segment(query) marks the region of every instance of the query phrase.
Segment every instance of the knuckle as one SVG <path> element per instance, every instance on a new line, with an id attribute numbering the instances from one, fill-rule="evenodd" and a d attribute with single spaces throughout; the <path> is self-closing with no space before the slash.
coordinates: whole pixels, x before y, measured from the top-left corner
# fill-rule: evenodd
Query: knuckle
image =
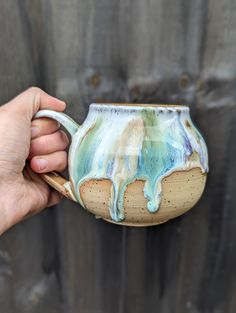
<path id="1" fill-rule="evenodd" d="M 64 170 L 67 164 L 67 156 L 66 152 L 62 152 L 59 158 L 58 159 L 58 169 L 60 170 Z"/>
<path id="2" fill-rule="evenodd" d="M 45 153 L 49 153 L 50 152 L 50 148 L 51 146 L 50 141 L 48 137 L 49 136 L 44 136 L 40 138 L 40 145 L 43 149 L 45 152 Z"/>
<path id="3" fill-rule="evenodd" d="M 48 118 L 45 118 L 44 122 L 48 132 L 54 132 L 59 129 L 60 125 L 57 121 L 52 120 Z"/>
<path id="4" fill-rule="evenodd" d="M 62 160 L 59 160 L 58 162 L 57 169 L 58 171 L 62 171 L 64 167 L 64 162 L 63 164 Z"/>
<path id="5" fill-rule="evenodd" d="M 52 126 L 55 130 L 58 130 L 60 127 L 60 123 L 57 121 L 56 121 L 49 119 L 50 122 Z"/>
<path id="6" fill-rule="evenodd" d="M 40 88 L 36 87 L 30 87 L 26 92 L 28 93 L 31 98 L 31 103 L 35 111 L 37 111 L 38 110 L 40 105 L 41 99 L 42 90 Z"/>
<path id="7" fill-rule="evenodd" d="M 33 86 L 32 86 L 28 88 L 28 92 L 31 93 L 39 93 L 43 91 L 38 87 L 34 86 Z"/>
<path id="8" fill-rule="evenodd" d="M 39 118 L 41 119 L 36 119 L 31 122 L 32 126 L 35 126 L 39 128 L 43 132 L 41 133 L 47 134 L 51 133 L 59 129 L 60 126 L 58 122 L 56 121 L 54 121 L 48 118 Z"/>
<path id="9" fill-rule="evenodd" d="M 60 139 L 63 143 L 65 146 L 65 147 L 69 144 L 69 140 L 65 132 L 60 130 L 58 133 L 59 133 Z"/>

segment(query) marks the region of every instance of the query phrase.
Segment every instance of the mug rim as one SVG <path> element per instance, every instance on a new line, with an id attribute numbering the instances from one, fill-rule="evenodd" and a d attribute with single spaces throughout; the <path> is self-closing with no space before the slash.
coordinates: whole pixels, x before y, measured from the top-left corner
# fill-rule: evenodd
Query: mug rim
<path id="1" fill-rule="evenodd" d="M 141 107 L 152 108 L 169 109 L 167 108 L 185 109 L 189 109 L 189 106 L 185 105 L 177 104 L 155 104 L 149 103 L 151 104 L 145 103 L 138 103 L 120 102 L 107 102 L 105 103 L 101 102 L 99 103 L 92 103 L 89 105 L 93 106 L 112 107 L 112 106 L 117 107 L 125 107 L 123 108 L 130 107 L 136 107 L 140 108 Z"/>

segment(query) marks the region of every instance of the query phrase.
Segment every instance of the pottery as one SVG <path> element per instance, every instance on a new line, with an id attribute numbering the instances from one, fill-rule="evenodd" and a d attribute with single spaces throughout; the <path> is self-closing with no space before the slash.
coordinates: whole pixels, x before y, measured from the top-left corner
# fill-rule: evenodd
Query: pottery
<path id="1" fill-rule="evenodd" d="M 199 199 L 204 189 L 208 170 L 208 157 L 207 148 L 203 138 L 192 122 L 188 106 L 174 105 L 120 104 L 90 104 L 88 115 L 81 127 L 69 117 L 63 113 L 47 110 L 39 111 L 34 118 L 48 117 L 56 120 L 64 126 L 72 136 L 72 140 L 69 152 L 68 166 L 70 179 L 68 181 L 54 173 L 44 174 L 43 178 L 52 186 L 69 198 L 80 203 L 86 209 L 97 216 L 114 223 L 133 226 L 145 226 L 159 224 L 182 214 L 194 206 Z"/>

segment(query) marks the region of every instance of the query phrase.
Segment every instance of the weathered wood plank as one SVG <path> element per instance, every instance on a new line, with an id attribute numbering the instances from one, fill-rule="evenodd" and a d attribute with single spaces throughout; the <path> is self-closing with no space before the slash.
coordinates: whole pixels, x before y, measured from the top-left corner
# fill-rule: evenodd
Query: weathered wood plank
<path id="1" fill-rule="evenodd" d="M 0 293 L 1 311 L 5 313 L 20 312 L 51 312 L 60 312 L 61 305 L 59 299 L 58 282 L 56 276 L 56 264 L 54 259 L 55 251 L 53 248 L 55 245 L 53 234 L 53 229 L 49 227 L 52 221 L 50 210 L 44 215 L 38 216 L 15 227 L 0 238 L 1 256 L 3 256 L 0 266 L 1 279 Z M 35 69 L 40 65 L 36 51 L 37 46 L 33 31 L 37 31 L 39 2 L 35 0 L 35 7 L 30 7 L 28 1 L 8 1 L 0 3 L 0 10 L 2 18 L 0 20 L 1 35 L 0 38 L 0 83 L 1 87 L 0 98 L 1 104 L 7 101 L 21 91 L 32 85 L 36 84 L 41 85 L 39 72 L 36 73 Z M 31 12 L 34 20 L 30 20 L 30 14 Z M 35 23 L 35 29 L 30 27 Z"/>
<path id="2" fill-rule="evenodd" d="M 0 238 L 0 305 L 4 313 L 20 312 L 63 312 L 73 313 L 77 312 L 92 313 L 134 313 L 153 312 L 231 313 L 235 311 L 235 223 L 235 185 L 236 169 L 234 163 L 235 150 L 236 120 L 235 62 L 236 40 L 235 34 L 236 2 L 232 1 L 147 0 L 109 1 L 58 0 L 16 1 L 0 2 L 0 28 L 5 30 L 0 35 L 0 103 L 4 102 L 33 83 L 68 101 L 67 112 L 82 124 L 86 115 L 89 103 L 93 101 L 182 102 L 190 104 L 193 110 L 193 117 L 206 137 L 209 149 L 211 170 L 204 196 L 198 205 L 189 213 L 166 224 L 151 228 L 133 229 L 112 225 L 97 219 L 66 199 L 56 210 L 49 210 L 41 215 L 17 226 Z"/>
<path id="3" fill-rule="evenodd" d="M 206 15 L 205 31 L 203 49 L 203 58 L 202 62 L 203 66 L 203 76 L 207 79 L 211 78 L 224 79 L 235 79 L 236 74 L 235 50 L 236 52 L 236 2 L 229 0 L 220 0 L 216 2 L 213 0 L 208 0 Z"/>
<path id="4" fill-rule="evenodd" d="M 131 101 L 165 102 L 163 103 L 173 102 L 193 104 L 194 100 L 195 82 L 199 75 L 203 30 L 201 26 L 205 19 L 204 11 L 205 1 L 155 1 L 141 1 L 129 1 L 130 5 L 128 8 L 126 2 L 122 2 L 124 16 L 127 17 L 123 22 L 121 47 L 125 48 L 122 54 L 125 60 L 127 81 Z"/>
<path id="5" fill-rule="evenodd" d="M 223 264 L 226 259 L 230 262 L 234 262 L 234 254 L 232 254 L 232 259 L 227 259 L 228 250 L 235 249 L 231 234 L 235 232 L 231 224 L 235 223 L 235 218 L 231 210 L 234 210 L 234 205 L 227 204 L 226 196 L 233 197 L 231 186 L 227 184 L 228 171 L 226 167 L 230 166 L 231 170 L 234 170 L 228 161 L 234 154 L 230 151 L 228 142 L 234 117 L 236 116 L 236 107 L 225 106 L 220 109 L 214 108 L 204 108 L 198 113 L 199 123 L 205 133 L 210 153 L 210 161 L 211 171 L 208 179 L 207 188 L 203 198 L 199 204 L 186 218 L 185 236 L 182 241 L 184 249 L 182 252 L 181 271 L 178 288 L 179 290 L 176 312 L 189 308 L 194 312 L 214 312 L 218 310 L 220 312 L 228 312 L 228 302 L 231 298 L 230 286 L 232 282 L 228 278 L 229 270 L 233 276 L 234 269 L 230 266 Z M 224 297 L 220 296 L 225 292 Z M 209 99 L 205 100 L 208 104 Z M 236 174 L 231 172 L 232 176 Z M 225 297 L 229 297 L 226 301 Z"/>
<path id="6" fill-rule="evenodd" d="M 0 257 L 0 305 L 2 312 L 6 312 L 6 313 L 10 312 L 14 312 L 13 289 L 12 278 L 13 275 L 11 266 L 10 262 L 10 258 L 6 247 L 5 248 L 3 244 L 1 244 Z"/>

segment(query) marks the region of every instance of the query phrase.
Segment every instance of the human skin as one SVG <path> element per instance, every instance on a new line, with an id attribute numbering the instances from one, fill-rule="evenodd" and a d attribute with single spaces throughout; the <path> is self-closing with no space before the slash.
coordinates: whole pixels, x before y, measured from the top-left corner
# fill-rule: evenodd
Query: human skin
<path id="1" fill-rule="evenodd" d="M 0 109 L 0 234 L 1 234 L 15 224 L 36 213 L 47 207 L 57 204 L 61 198 L 60 194 L 48 186 L 36 173 L 46 173 L 54 170 L 59 172 L 64 170 L 67 165 L 67 154 L 65 150 L 68 145 L 69 141 L 65 133 L 59 129 L 59 124 L 55 121 L 45 118 L 37 119 L 33 120 L 34 115 L 41 109 L 50 109 L 61 112 L 65 110 L 66 103 L 49 95 L 37 87 L 32 87 L 4 105 Z"/>

